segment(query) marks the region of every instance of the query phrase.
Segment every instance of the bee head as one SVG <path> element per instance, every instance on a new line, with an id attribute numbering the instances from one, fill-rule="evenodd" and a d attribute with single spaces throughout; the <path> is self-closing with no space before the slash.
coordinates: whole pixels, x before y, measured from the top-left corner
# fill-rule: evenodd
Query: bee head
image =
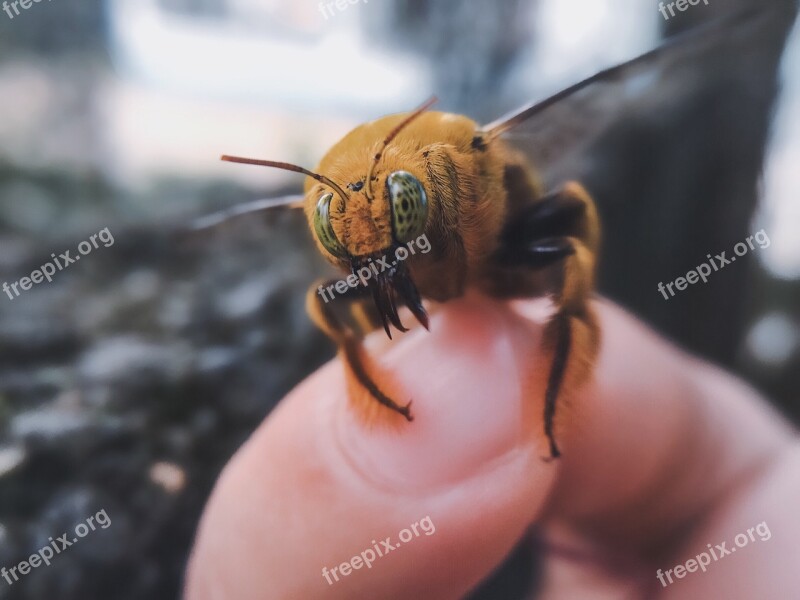
<path id="1" fill-rule="evenodd" d="M 311 191 L 314 195 L 306 200 L 317 198 L 309 217 L 318 244 L 329 261 L 351 271 L 370 290 L 387 334 L 391 337 L 389 322 L 402 331 L 406 331 L 397 313 L 397 301 L 407 305 L 419 321 L 427 328 L 427 316 L 407 264 L 397 258 L 397 250 L 424 232 L 428 213 L 427 197 L 424 188 L 418 179 L 407 171 L 394 171 L 382 179 L 384 193 L 373 198 L 367 196 L 363 179 L 344 186 L 351 192 L 347 197 L 342 197 L 322 186 L 314 186 Z"/>

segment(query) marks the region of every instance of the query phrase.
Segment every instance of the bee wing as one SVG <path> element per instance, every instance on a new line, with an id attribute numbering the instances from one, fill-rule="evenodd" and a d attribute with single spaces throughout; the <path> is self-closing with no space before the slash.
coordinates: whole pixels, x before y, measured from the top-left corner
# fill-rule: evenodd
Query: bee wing
<path id="1" fill-rule="evenodd" d="M 660 46 L 631 60 L 604 70 L 549 97 L 508 114 L 485 126 L 483 130 L 491 139 L 500 136 L 525 153 L 548 186 L 579 175 L 586 167 L 589 147 L 613 125 L 636 115 L 644 107 L 666 110 L 697 90 L 705 75 L 692 67 L 699 55 L 709 52 L 740 52 L 742 43 L 767 13 L 760 9 L 751 9 L 731 14 L 673 37 Z"/>
<path id="2" fill-rule="evenodd" d="M 285 209 L 295 209 L 303 207 L 304 195 L 297 194 L 286 196 L 262 199 L 244 203 L 198 218 L 190 224 L 189 231 L 198 232 L 212 229 L 233 219 L 245 216 L 252 215 L 280 208 Z"/>

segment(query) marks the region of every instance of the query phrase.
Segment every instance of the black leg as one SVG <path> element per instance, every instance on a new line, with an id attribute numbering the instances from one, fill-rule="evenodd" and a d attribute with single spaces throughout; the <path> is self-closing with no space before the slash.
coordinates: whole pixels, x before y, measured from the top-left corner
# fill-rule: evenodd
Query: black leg
<path id="1" fill-rule="evenodd" d="M 414 420 L 410 410 L 411 403 L 410 401 L 404 406 L 399 404 L 383 393 L 369 376 L 366 371 L 359 355 L 359 342 L 353 338 L 349 338 L 343 344 L 344 356 L 351 368 L 354 375 L 358 381 L 370 394 L 374 399 L 384 406 L 400 414 L 409 422 Z"/>
<path id="2" fill-rule="evenodd" d="M 546 387 L 544 413 L 544 425 L 545 433 L 548 439 L 551 459 L 558 458 L 561 454 L 556 443 L 554 433 L 554 420 L 557 400 L 562 384 L 571 347 L 571 334 L 570 317 L 563 313 L 559 313 L 553 319 L 552 326 L 555 330 L 556 341 L 553 360 Z"/>
<path id="3" fill-rule="evenodd" d="M 502 238 L 505 246 L 512 248 L 522 246 L 533 240 L 558 236 L 578 236 L 583 226 L 586 214 L 586 201 L 572 194 L 570 189 L 564 189 L 547 195 L 527 206 L 518 213 L 510 216 L 509 223 L 503 231 Z"/>
<path id="4" fill-rule="evenodd" d="M 561 455 L 556 439 L 555 420 L 558 400 L 563 395 L 570 395 L 590 377 L 600 342 L 600 333 L 597 321 L 589 303 L 593 287 L 595 265 L 600 239 L 599 220 L 593 201 L 583 186 L 575 182 L 568 182 L 560 190 L 533 201 L 508 217 L 508 223 L 502 232 L 499 247 L 494 258 L 500 269 L 519 268 L 540 269 L 557 265 L 562 276 L 550 279 L 556 311 L 545 326 L 542 343 L 550 368 L 544 387 L 543 422 L 551 460 Z M 504 270 L 503 277 L 507 279 L 510 275 Z"/>
<path id="5" fill-rule="evenodd" d="M 509 266 L 522 266 L 537 269 L 543 268 L 551 265 L 570 255 L 574 254 L 575 250 L 568 238 L 560 237 L 547 237 L 532 243 L 522 244 L 513 247 L 503 246 L 497 254 L 496 259 L 503 264 Z"/>
<path id="6" fill-rule="evenodd" d="M 316 325 L 334 341 L 343 352 L 343 358 L 358 382 L 377 401 L 382 405 L 400 414 L 408 421 L 412 421 L 413 417 L 410 411 L 410 402 L 406 405 L 399 404 L 383 393 L 369 375 L 362 359 L 361 337 L 336 317 L 333 305 L 337 300 L 352 311 L 356 306 L 370 301 L 370 290 L 365 286 L 349 288 L 341 294 L 327 300 L 327 296 L 320 292 L 320 282 L 316 282 L 307 292 L 306 304 L 309 315 Z M 368 308 L 360 313 L 361 318 L 355 317 L 364 331 L 374 327 Z M 335 281 L 321 284 L 323 290 L 327 291 L 327 286 L 334 285 Z"/>

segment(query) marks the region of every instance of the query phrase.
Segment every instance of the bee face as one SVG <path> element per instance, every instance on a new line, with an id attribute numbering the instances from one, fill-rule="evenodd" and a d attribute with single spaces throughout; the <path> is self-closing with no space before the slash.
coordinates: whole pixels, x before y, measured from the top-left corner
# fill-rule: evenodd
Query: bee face
<path id="1" fill-rule="evenodd" d="M 321 185 L 313 186 L 306 199 L 308 207 L 317 198 L 309 217 L 317 242 L 330 262 L 355 274 L 370 270 L 369 265 L 380 264 L 384 266 L 370 278 L 367 284 L 387 333 L 390 333 L 389 322 L 402 331 L 406 331 L 398 315 L 397 307 L 399 302 L 409 307 L 416 318 L 427 327 L 427 316 L 406 260 L 395 260 L 397 248 L 424 233 L 428 217 L 428 200 L 423 183 L 413 174 L 407 170 L 392 168 L 387 173 L 375 173 L 372 186 L 373 194 L 369 196 L 363 179 L 343 186 L 350 192 L 344 198 Z"/>
<path id="2" fill-rule="evenodd" d="M 316 239 L 332 263 L 343 266 L 355 259 L 388 250 L 392 245 L 391 225 L 388 207 L 381 206 L 379 202 L 370 202 L 363 192 L 353 192 L 345 199 L 321 187 L 314 190 L 311 200 L 316 199 L 316 203 L 311 219 Z"/>
<path id="3" fill-rule="evenodd" d="M 361 259 L 381 253 L 388 253 L 395 247 L 414 239 L 424 232 L 428 216 L 428 201 L 424 186 L 416 176 L 406 170 L 396 170 L 383 177 L 379 177 L 375 189 L 381 192 L 370 199 L 364 190 L 363 180 L 346 185 L 351 193 L 347 198 L 342 198 L 320 186 L 312 190 L 312 198 L 317 198 L 311 218 L 311 224 L 318 242 L 336 263 Z"/>

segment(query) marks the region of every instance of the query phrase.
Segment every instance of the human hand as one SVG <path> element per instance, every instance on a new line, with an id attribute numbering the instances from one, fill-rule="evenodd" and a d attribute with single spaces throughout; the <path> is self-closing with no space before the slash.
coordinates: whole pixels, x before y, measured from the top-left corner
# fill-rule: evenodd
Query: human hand
<path id="1" fill-rule="evenodd" d="M 526 396 L 525 374 L 548 374 L 538 341 L 546 303 L 531 301 L 504 304 L 473 296 L 445 304 L 432 316 L 430 333 L 416 329 L 389 343 L 370 335 L 367 348 L 383 369 L 390 370 L 414 401 L 415 422 L 399 427 L 365 427 L 348 404 L 343 366 L 337 359 L 322 368 L 292 391 L 227 465 L 205 510 L 187 575 L 186 600 L 460 598 L 486 578 L 534 523 L 547 539 L 542 597 L 557 599 L 644 597 L 675 598 L 787 598 L 796 596 L 800 522 L 794 514 L 800 491 L 800 454 L 794 432 L 745 384 L 672 347 L 622 310 L 604 301 L 596 303 L 604 338 L 594 380 L 571 399 L 559 401 L 557 435 L 564 457 L 549 463 L 541 423 L 541 398 Z M 744 547 L 713 562 L 662 585 L 656 576 L 724 542 L 735 548 L 734 539 L 763 522 L 770 528 L 767 544 L 754 532 Z"/>

